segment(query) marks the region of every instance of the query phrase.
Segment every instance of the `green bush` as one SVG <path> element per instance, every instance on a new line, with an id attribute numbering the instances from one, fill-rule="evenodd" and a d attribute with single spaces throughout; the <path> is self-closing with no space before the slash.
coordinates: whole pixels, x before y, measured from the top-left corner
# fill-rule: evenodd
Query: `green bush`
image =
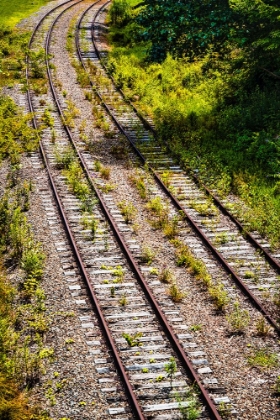
<path id="1" fill-rule="evenodd" d="M 29 152 L 36 149 L 38 146 L 38 137 L 36 131 L 31 128 L 29 124 L 31 117 L 30 115 L 25 115 L 9 96 L 0 95 L 0 161 L 6 158 L 10 159 L 12 163 L 18 163 L 20 154 L 24 152 Z"/>
<path id="2" fill-rule="evenodd" d="M 131 15 L 131 12 L 129 3 L 125 0 L 113 0 L 112 4 L 109 10 L 109 18 L 110 22 L 114 25 L 121 26 L 125 24 L 129 19 Z"/>

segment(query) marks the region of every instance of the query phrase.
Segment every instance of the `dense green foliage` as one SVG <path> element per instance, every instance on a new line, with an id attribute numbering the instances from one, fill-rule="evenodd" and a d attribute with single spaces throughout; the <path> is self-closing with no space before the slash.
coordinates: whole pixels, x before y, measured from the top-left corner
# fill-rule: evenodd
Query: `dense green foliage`
<path id="1" fill-rule="evenodd" d="M 280 174 L 280 143 L 279 134 L 280 82 L 278 77 L 280 36 L 277 30 L 279 9 L 275 2 L 238 0 L 230 2 L 231 12 L 225 19 L 233 19 L 228 32 L 216 38 L 217 42 L 205 43 L 205 48 L 192 44 L 191 50 L 186 50 L 183 55 L 175 43 L 175 50 L 167 48 L 168 55 L 161 63 L 151 61 L 151 51 L 155 51 L 153 41 L 144 42 L 140 35 L 148 29 L 139 25 L 146 13 L 148 7 L 166 5 L 166 14 L 172 13 L 165 1 L 153 2 L 134 10 L 124 27 L 113 25 L 110 30 L 110 38 L 114 45 L 107 64 L 117 83 L 145 114 L 153 116 L 161 141 L 168 146 L 185 167 L 196 172 L 203 181 L 223 195 L 232 191 L 238 194 L 249 205 L 248 209 L 239 209 L 245 219 L 251 221 L 251 227 L 269 235 L 274 244 L 280 241 Z M 216 2 L 217 25 L 224 27 L 218 7 L 228 7 L 226 2 Z M 201 2 L 185 2 L 198 9 Z M 164 15 L 154 25 L 163 23 Z M 201 19 L 197 16 L 197 26 Z"/>
<path id="2" fill-rule="evenodd" d="M 137 19 L 144 29 L 142 35 L 145 40 L 151 41 L 152 45 L 150 53 L 152 59 L 158 61 L 163 60 L 168 52 L 180 57 L 185 54 L 192 57 L 206 50 L 209 46 L 222 47 L 225 41 L 229 38 L 234 21 L 234 12 L 229 6 L 228 1 L 222 0 L 204 0 L 200 1 L 194 0 L 169 1 L 163 0 L 146 0 L 145 5 Z"/>
<path id="3" fill-rule="evenodd" d="M 22 111 L 18 108 L 11 98 L 4 96 L 0 96 L 0 161 L 8 157 L 12 163 L 18 162 L 20 154 L 25 151 L 30 151 L 35 149 L 38 144 L 38 138 L 36 132 L 31 128 L 29 124 L 31 117 L 28 115 L 23 115 Z"/>
<path id="4" fill-rule="evenodd" d="M 142 35 L 145 40 L 151 41 L 150 55 L 153 60 L 160 61 L 165 58 L 168 52 L 176 56 L 187 56 L 193 58 L 211 51 L 225 51 L 232 46 L 245 48 L 248 55 L 253 59 L 266 64 L 269 59 L 275 59 L 280 47 L 280 32 L 278 25 L 280 10 L 279 4 L 274 0 L 203 0 L 199 1 L 193 0 L 170 1 L 162 0 L 146 0 L 137 20 L 143 27 Z"/>
<path id="5" fill-rule="evenodd" d="M 24 62 L 25 58 L 25 52 L 27 51 L 27 47 L 29 34 L 18 30 L 8 29 L 0 25 L 0 86 L 11 84 L 16 82 L 20 82 L 20 78 L 24 76 L 23 71 L 25 64 Z"/>

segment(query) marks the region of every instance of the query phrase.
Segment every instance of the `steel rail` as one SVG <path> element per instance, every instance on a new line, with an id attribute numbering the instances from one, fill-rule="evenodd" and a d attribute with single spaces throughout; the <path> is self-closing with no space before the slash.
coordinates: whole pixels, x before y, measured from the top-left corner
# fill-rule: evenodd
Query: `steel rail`
<path id="1" fill-rule="evenodd" d="M 183 348 L 159 305 L 154 297 L 152 292 L 140 270 L 138 264 L 126 244 L 118 228 L 109 211 L 103 198 L 98 189 L 93 182 L 87 169 L 87 165 L 83 163 L 88 178 L 92 185 L 100 202 L 100 204 L 119 243 L 124 253 L 138 280 L 141 287 L 149 301 L 168 338 L 171 343 L 185 370 L 191 375 L 192 379 L 198 386 L 201 392 L 201 396 L 209 411 L 210 418 L 217 420 L 221 418 L 214 404 L 205 388 L 201 382 L 199 377 L 193 367 Z M 93 6 L 91 6 L 83 12 L 77 25 L 77 29 L 75 38 L 76 42 L 76 50 L 81 64 L 84 70 L 86 70 L 85 66 L 83 62 L 79 42 L 79 38 L 78 33 L 81 28 L 81 23 L 85 15 Z M 103 101 L 99 92 L 96 92 L 98 96 L 101 100 L 104 107 L 109 110 L 107 106 Z M 124 131 L 120 124 L 118 126 L 123 133 Z M 94 86 L 91 80 L 90 81 L 91 86 L 94 87 Z M 102 6 L 103 9 L 109 2 Z M 81 157 L 81 161 L 83 162 L 83 158 Z"/>
<path id="2" fill-rule="evenodd" d="M 56 187 L 51 173 L 51 169 L 41 140 L 39 143 L 40 149 L 47 171 L 50 183 L 59 211 L 63 224 L 80 271 L 86 283 L 90 299 L 95 309 L 100 322 L 108 345 L 112 352 L 113 358 L 127 393 L 128 399 L 131 405 L 132 410 L 137 419 L 141 420 L 145 420 L 145 417 L 138 402 L 129 380 L 123 364 L 118 353 L 118 350 L 111 334 L 107 323 L 103 314 L 89 277 L 78 248 L 65 213 Z M 77 4 L 82 2 L 84 0 L 80 0 L 62 11 L 60 15 L 55 19 L 48 33 L 46 41 L 46 60 L 48 72 L 50 76 L 50 71 L 48 61 L 48 55 L 50 35 L 56 22 L 57 22 L 64 12 Z M 33 112 L 33 125 L 36 130 L 38 128 L 31 99 L 30 91 L 28 88 L 28 101 L 30 112 Z M 39 27 L 45 18 L 50 15 L 51 12 L 44 16 L 36 27 L 32 35 L 32 41 L 30 42 L 29 49 L 31 46 L 32 42 Z M 57 99 L 51 78 L 50 78 L 49 80 L 55 100 Z M 28 80 L 28 65 L 26 70 L 27 80 L 27 85 L 29 85 Z M 71 135 L 69 128 L 67 126 L 67 134 Z M 52 10 L 56 10 L 59 7 L 57 7 Z M 71 0 L 65 3 L 69 3 Z M 59 111 L 61 112 L 60 106 Z"/>
<path id="3" fill-rule="evenodd" d="M 268 312 L 260 301 L 254 295 L 243 281 L 238 275 L 230 266 L 224 258 L 200 228 L 194 220 L 182 206 L 178 200 L 165 185 L 157 173 L 149 163 L 134 143 L 133 140 L 114 115 L 106 104 L 102 96 L 94 85 L 93 86 L 95 91 L 100 99 L 102 104 L 110 116 L 122 133 L 128 140 L 136 153 L 141 160 L 143 164 L 146 164 L 158 184 L 164 192 L 170 199 L 174 206 L 184 214 L 185 218 L 204 243 L 241 290 L 249 299 L 260 313 L 266 318 L 270 325 L 274 328 L 278 335 L 280 335 L 280 328 L 278 324 Z M 93 19 L 93 22 L 91 30 L 92 36 L 92 40 L 96 53 L 104 68 L 94 37 L 94 23 L 98 15 L 106 6 L 111 1 L 109 1 L 101 7 L 96 13 Z M 244 231 L 243 226 L 240 230 Z M 272 260 L 278 265 L 277 261 Z"/>
<path id="4" fill-rule="evenodd" d="M 185 362 L 189 372 L 201 389 L 204 401 L 210 411 L 210 415 L 213 420 L 222 420 L 214 405 L 201 383 L 178 340 L 168 323 L 168 322 L 151 293 L 148 286 L 139 269 L 136 262 L 133 257 L 122 238 L 115 223 L 110 214 L 102 197 L 96 188 L 92 180 L 86 164 L 75 143 L 70 130 L 68 126 L 63 122 L 64 127 L 71 142 L 78 156 L 89 181 L 93 188 L 100 202 L 102 208 L 115 234 L 116 238 L 128 260 L 129 264 L 133 269 L 135 276 L 141 279 L 149 299 L 149 300 L 158 316 L 165 331 L 169 337 L 171 344 L 175 343 L 175 347 L 179 353 L 180 358 Z M 94 305 L 106 336 L 107 342 L 109 343 L 120 374 L 125 384 L 125 387 L 129 394 L 129 399 L 133 406 L 134 413 L 140 420 L 144 420 L 145 418 L 139 405 L 130 383 L 105 319 L 103 315 L 80 254 L 76 243 L 72 233 L 54 182 L 51 173 L 49 162 L 44 150 L 43 144 L 40 141 L 40 148 L 47 170 L 51 185 L 59 210 L 64 225 L 80 270 L 86 282 L 91 300 Z M 53 28 L 60 17 L 67 9 L 65 9 L 53 22 L 48 32 L 46 42 L 46 63 L 50 86 L 60 116 L 63 117 L 63 112 L 60 106 L 52 80 L 48 59 L 50 39 Z M 28 93 L 30 111 L 34 113 L 29 90 Z M 36 120 L 34 116 L 34 127 L 37 128 Z M 81 0 L 73 5 L 80 3 Z M 95 4 L 101 0 L 98 0 Z"/>
<path id="5" fill-rule="evenodd" d="M 265 258 L 276 271 L 280 274 L 280 262 L 275 259 L 248 231 L 236 217 L 230 212 L 216 195 L 200 180 L 198 176 L 184 169 L 187 174 L 191 177 L 196 184 L 203 188 L 207 195 L 212 198 L 217 207 L 221 210 L 223 214 L 230 218 L 231 221 L 235 224 L 238 229 L 249 241 L 253 246 L 263 254 Z M 158 134 L 156 130 L 143 115 L 127 97 L 122 89 L 117 87 L 114 80 L 113 76 L 109 74 L 106 66 L 103 61 L 99 51 L 95 40 L 92 35 L 92 41 L 97 55 L 99 59 L 101 64 L 106 72 L 108 76 L 112 81 L 115 87 L 121 94 L 125 102 L 126 102 L 131 106 L 133 110 L 136 114 L 141 120 L 146 129 L 147 129 L 158 139 Z M 165 146 L 169 152 L 173 155 L 172 151 L 167 143 L 165 143 Z M 106 5 L 112 1 L 109 0 Z"/>

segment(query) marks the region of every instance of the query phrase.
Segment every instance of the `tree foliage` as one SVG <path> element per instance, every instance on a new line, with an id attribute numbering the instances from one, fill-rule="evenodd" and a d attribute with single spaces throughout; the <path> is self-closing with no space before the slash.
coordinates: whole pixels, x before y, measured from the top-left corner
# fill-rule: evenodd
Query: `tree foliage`
<path id="1" fill-rule="evenodd" d="M 171 1 L 163 0 L 146 0 L 144 8 L 140 14 L 138 20 L 140 24 L 144 27 L 143 35 L 144 39 L 151 41 L 152 45 L 151 50 L 151 58 L 156 61 L 162 61 L 168 52 L 176 56 L 188 55 L 192 57 L 205 51 L 211 45 L 218 47 L 222 47 L 223 43 L 227 40 L 230 34 L 234 11 L 230 8 L 227 0 L 200 0 L 202 1 L 192 0 Z"/>
<path id="2" fill-rule="evenodd" d="M 279 66 L 280 40 L 280 28 L 279 24 L 280 14 L 280 7 L 279 2 L 272 0 L 231 0 L 231 7 L 239 18 L 240 29 L 239 34 L 240 36 L 236 38 L 237 45 L 244 48 L 250 61 L 254 63 L 272 77 L 280 78 L 280 72 L 278 73 Z"/>
<path id="3" fill-rule="evenodd" d="M 162 61 L 168 53 L 178 57 L 185 56 L 193 58 L 211 51 L 224 51 L 230 46 L 247 49 L 248 59 L 257 61 L 264 69 L 267 64 L 272 65 L 272 73 L 278 65 L 274 60 L 279 53 L 280 45 L 280 30 L 279 25 L 280 7 L 275 0 L 179 0 L 146 0 L 137 20 L 143 26 L 142 36 L 151 43 L 150 56 L 153 61 Z"/>

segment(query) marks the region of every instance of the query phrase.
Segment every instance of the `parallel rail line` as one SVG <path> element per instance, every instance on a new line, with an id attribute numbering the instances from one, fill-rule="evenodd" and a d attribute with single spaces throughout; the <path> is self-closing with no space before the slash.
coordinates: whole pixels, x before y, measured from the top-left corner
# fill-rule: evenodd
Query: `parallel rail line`
<path id="1" fill-rule="evenodd" d="M 108 104 L 108 97 L 91 81 L 92 86 L 106 111 L 114 122 L 123 135 L 127 138 L 133 149 L 142 162 L 148 166 L 156 181 L 166 195 L 172 202 L 176 209 L 181 211 L 193 229 L 218 261 L 242 291 L 249 299 L 252 303 L 264 316 L 277 333 L 280 334 L 280 328 L 278 323 L 262 303 L 249 288 L 242 279 L 213 244 L 209 238 L 198 225 L 198 224 L 174 194 L 164 183 L 155 167 L 150 159 L 146 158 L 137 145 L 132 130 L 129 126 L 125 126 L 125 120 L 117 117 Z M 224 206 L 219 199 L 213 196 L 214 201 L 224 214 L 232 220 L 241 232 L 246 232 L 246 236 L 255 248 L 261 251 L 264 256 L 274 269 L 280 272 L 280 263 L 257 242 L 246 230 L 242 225 Z M 100 51 L 98 49 L 94 33 L 96 23 L 95 22 L 100 12 L 110 3 L 107 2 L 101 6 L 99 10 L 95 13 L 92 26 L 92 40 L 96 56 L 107 73 L 107 71 L 102 59 Z M 131 108 L 137 118 L 138 116 L 147 128 L 156 135 L 155 130 L 151 125 L 137 110 L 130 102 Z M 82 66 L 86 69 L 82 56 L 76 33 L 76 40 L 77 52 Z M 121 90 L 114 85 L 116 90 L 118 90 L 124 99 L 126 104 L 128 102 Z M 77 27 L 78 31 L 81 26 L 81 19 Z M 206 189 L 207 194 L 211 194 L 210 190 Z M 197 176 L 194 181 L 199 182 Z M 109 74 L 110 79 L 115 82 Z"/>
<path id="2" fill-rule="evenodd" d="M 79 151 L 74 141 L 69 127 L 63 123 L 65 129 L 68 137 L 74 148 L 88 180 L 95 192 L 99 200 L 101 207 L 128 262 L 140 284 L 170 342 L 184 368 L 192 378 L 199 386 L 201 393 L 201 398 L 206 406 L 210 418 L 220 420 L 221 418 L 213 402 L 207 393 L 180 343 L 169 324 L 162 310 L 159 306 L 152 294 L 133 256 L 127 247 L 117 227 L 115 222 L 111 216 L 103 199 L 93 181 L 83 157 Z M 44 145 L 40 141 L 40 149 L 48 174 L 52 190 L 59 209 L 60 215 L 66 231 L 77 262 L 80 270 L 85 280 L 91 300 L 96 310 L 108 344 L 111 349 L 118 371 L 123 381 L 135 417 L 139 419 L 146 419 L 145 415 L 129 380 L 126 370 L 120 357 L 118 351 L 115 341 L 109 328 L 93 287 L 85 265 L 74 236 L 62 203 L 56 183 L 53 177 L 50 163 Z M 53 83 L 48 59 L 51 34 L 55 25 L 63 14 L 72 7 L 82 2 L 82 0 L 76 2 L 68 1 L 63 4 L 63 6 L 72 3 L 61 12 L 54 20 L 49 30 L 46 41 L 46 63 L 48 76 L 52 94 L 60 116 L 63 117 L 63 113 Z M 33 33 L 29 47 L 31 48 L 32 43 L 37 32 L 46 17 L 61 6 L 57 6 L 40 20 Z M 35 128 L 38 128 L 30 92 L 28 89 L 28 101 L 30 110 L 34 115 L 33 123 Z M 28 81 L 28 65 L 29 63 L 27 59 L 27 83 Z"/>
<path id="3" fill-rule="evenodd" d="M 261 245 L 259 241 L 254 238 L 250 233 L 234 215 L 230 212 L 216 195 L 200 180 L 198 176 L 193 173 L 188 173 L 189 176 L 191 176 L 195 183 L 205 191 L 207 195 L 211 198 L 216 205 L 236 226 L 239 230 L 250 242 L 257 250 L 261 251 L 264 256 L 274 269 L 280 274 L 280 262 L 269 252 Z M 117 87 L 115 83 L 114 79 L 111 75 L 107 73 L 110 78 L 114 84 L 116 88 L 120 93 L 125 101 L 128 102 L 131 107 L 135 113 L 143 123 L 145 127 L 152 133 L 155 138 L 158 136 L 157 132 L 153 125 L 147 119 L 134 105 L 126 96 L 123 90 Z M 106 72 L 107 72 L 107 68 L 103 61 L 94 36 L 94 27 L 95 21 L 93 21 L 92 30 L 92 41 L 96 54 L 99 59 L 101 64 Z M 106 6 L 110 3 L 111 0 L 104 5 L 100 8 L 98 13 L 102 12 Z M 171 154 L 168 144 L 165 144 L 166 148 Z M 143 157 L 144 161 L 146 164 L 146 159 Z M 95 19 L 98 15 L 96 13 Z M 141 153 L 141 160 L 143 155 Z"/>

